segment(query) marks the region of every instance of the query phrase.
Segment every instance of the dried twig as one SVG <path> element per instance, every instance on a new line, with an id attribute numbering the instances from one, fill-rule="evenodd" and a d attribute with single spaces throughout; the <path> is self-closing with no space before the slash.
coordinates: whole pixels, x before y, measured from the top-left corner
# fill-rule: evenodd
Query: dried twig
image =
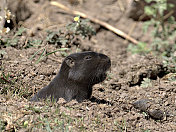
<path id="1" fill-rule="evenodd" d="M 168 19 L 172 14 L 173 16 L 174 10 L 171 10 L 169 13 L 164 16 L 164 20 Z"/>
<path id="2" fill-rule="evenodd" d="M 130 41 L 135 44 L 136 44 L 140 43 L 135 39 L 125 33 L 118 29 L 114 27 L 107 23 L 100 20 L 87 15 L 83 13 L 78 11 L 72 10 L 60 3 L 59 2 L 51 1 L 50 4 L 58 7 L 71 14 L 81 16 L 83 18 L 87 18 L 93 22 L 98 24 L 113 32 L 122 37 Z"/>
<path id="3" fill-rule="evenodd" d="M 121 11 L 124 12 L 125 10 L 124 5 L 123 5 L 121 0 L 117 0 L 119 6 Z"/>

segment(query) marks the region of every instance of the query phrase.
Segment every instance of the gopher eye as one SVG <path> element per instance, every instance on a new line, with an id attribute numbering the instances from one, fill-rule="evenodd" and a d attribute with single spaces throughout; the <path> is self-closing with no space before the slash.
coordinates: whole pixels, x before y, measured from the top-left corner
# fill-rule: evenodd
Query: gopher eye
<path id="1" fill-rule="evenodd" d="M 89 56 L 85 56 L 84 59 L 87 60 L 91 60 L 92 58 L 92 56 L 88 55 Z"/>

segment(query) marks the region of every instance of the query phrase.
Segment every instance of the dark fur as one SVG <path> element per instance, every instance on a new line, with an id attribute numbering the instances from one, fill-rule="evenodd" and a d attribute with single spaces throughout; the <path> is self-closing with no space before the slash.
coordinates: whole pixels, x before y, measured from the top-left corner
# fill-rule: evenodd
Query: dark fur
<path id="1" fill-rule="evenodd" d="M 84 52 L 80 53 L 75 53 L 70 55 L 65 58 L 62 64 L 61 68 L 59 72 L 49 85 L 40 90 L 37 94 L 36 93 L 32 99 L 31 97 L 31 101 L 37 101 L 40 99 L 45 99 L 49 97 L 56 99 L 56 101 L 61 97 L 65 99 L 67 101 L 72 101 L 70 100 L 75 99 L 79 102 L 81 102 L 85 99 L 89 99 L 91 97 L 92 91 L 92 86 L 105 80 L 106 76 L 106 71 L 110 68 L 111 64 L 110 58 L 106 56 L 106 55 L 94 52 Z"/>

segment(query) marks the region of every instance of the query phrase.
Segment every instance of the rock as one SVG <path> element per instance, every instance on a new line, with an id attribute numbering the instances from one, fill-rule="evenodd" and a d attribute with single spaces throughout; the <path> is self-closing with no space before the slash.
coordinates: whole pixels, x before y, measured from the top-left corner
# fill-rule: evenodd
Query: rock
<path id="1" fill-rule="evenodd" d="M 153 109 L 155 110 L 150 110 L 149 113 L 150 117 L 156 120 L 160 120 L 164 119 L 165 115 L 165 114 L 162 110 L 158 109 Z"/>
<path id="2" fill-rule="evenodd" d="M 133 105 L 135 108 L 140 110 L 141 111 L 146 112 L 147 110 L 150 106 L 149 102 L 151 101 L 147 99 L 142 99 L 140 100 L 139 100 L 133 103 Z"/>
<path id="3" fill-rule="evenodd" d="M 165 112 L 163 111 L 158 107 L 156 106 L 158 105 L 154 104 L 153 103 L 151 100 L 147 99 L 142 99 L 140 100 L 139 100 L 133 103 L 133 106 L 137 109 L 138 109 L 143 112 L 147 112 L 145 113 L 148 114 L 152 119 L 157 120 L 163 120 L 166 116 Z M 152 109 L 152 107 L 156 107 L 156 109 Z"/>

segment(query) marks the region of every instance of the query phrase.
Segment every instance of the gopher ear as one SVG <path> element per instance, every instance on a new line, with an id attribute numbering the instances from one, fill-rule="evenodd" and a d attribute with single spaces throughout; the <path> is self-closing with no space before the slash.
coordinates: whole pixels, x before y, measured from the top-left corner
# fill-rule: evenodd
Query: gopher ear
<path id="1" fill-rule="evenodd" d="M 66 63 L 69 67 L 73 67 L 75 64 L 75 62 L 73 58 L 69 57 L 67 57 L 65 61 Z"/>

